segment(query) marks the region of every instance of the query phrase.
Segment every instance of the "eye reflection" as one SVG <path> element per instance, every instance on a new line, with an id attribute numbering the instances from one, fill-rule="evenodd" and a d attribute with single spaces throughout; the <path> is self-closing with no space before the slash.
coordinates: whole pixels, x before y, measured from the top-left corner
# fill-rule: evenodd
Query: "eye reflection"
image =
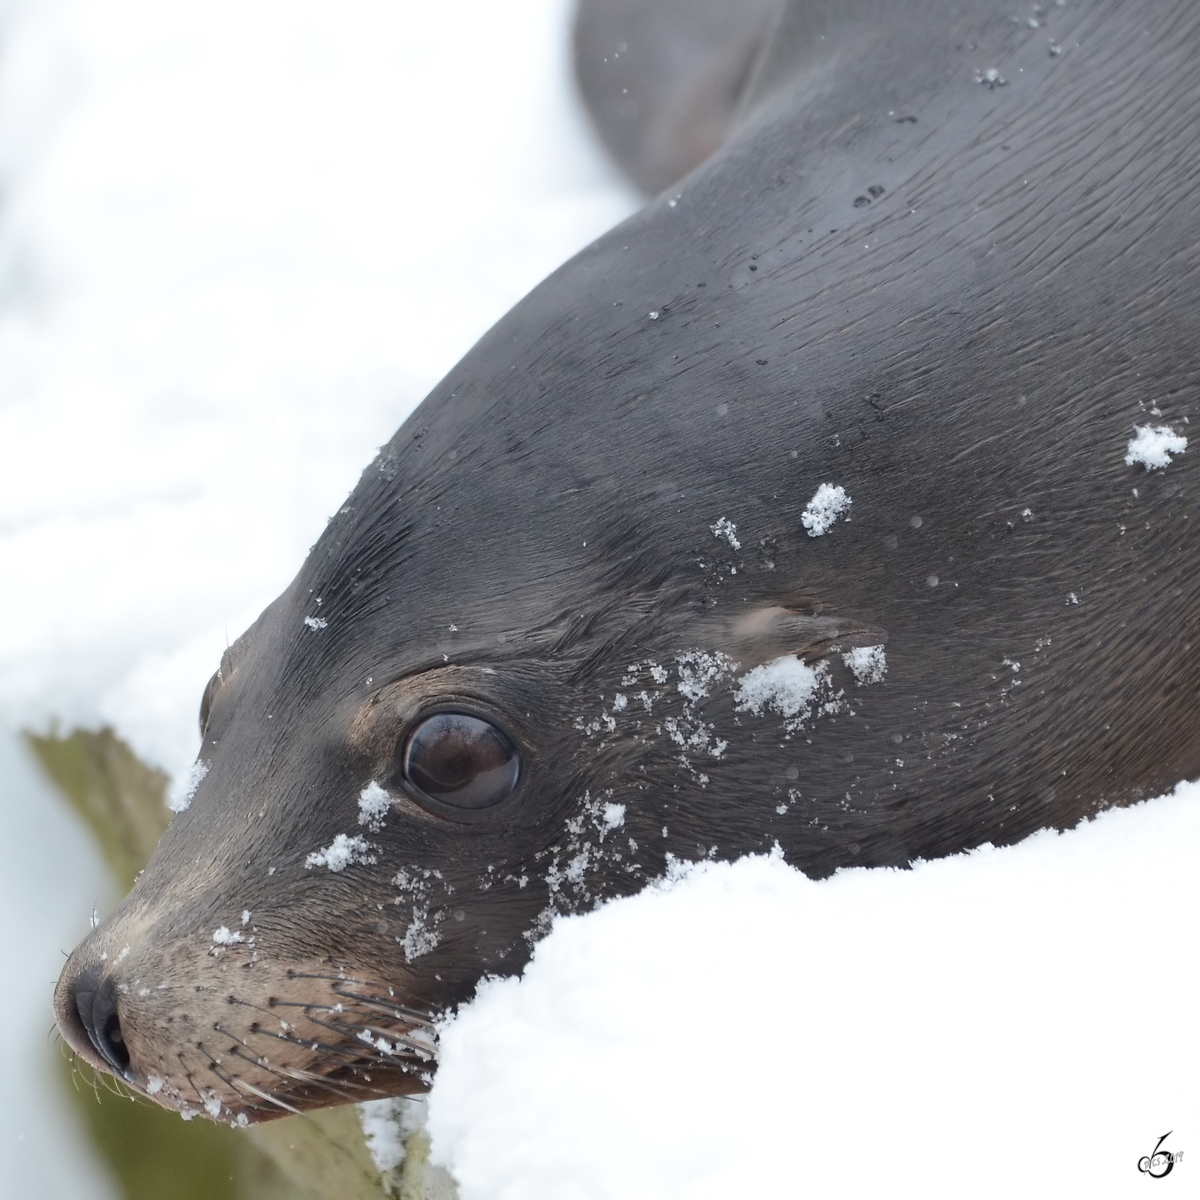
<path id="1" fill-rule="evenodd" d="M 520 760 L 516 747 L 505 733 L 488 722 L 473 716 L 457 713 L 438 713 L 424 721 L 412 732 L 402 751 L 401 774 L 406 782 L 426 795 L 444 804 L 466 810 L 481 810 L 498 804 L 512 792 L 520 777 Z"/>

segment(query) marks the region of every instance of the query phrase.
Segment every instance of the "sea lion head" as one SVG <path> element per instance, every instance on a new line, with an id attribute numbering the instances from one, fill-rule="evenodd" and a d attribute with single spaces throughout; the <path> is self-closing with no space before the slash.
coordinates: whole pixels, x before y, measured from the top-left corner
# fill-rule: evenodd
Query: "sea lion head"
<path id="1" fill-rule="evenodd" d="M 295 582 L 223 656 L 201 702 L 202 745 L 186 799 L 129 897 L 72 953 L 55 994 L 58 1025 L 79 1056 L 169 1106 L 237 1121 L 428 1087 L 436 1058 L 435 1019 L 468 996 L 483 973 L 518 971 L 553 918 L 638 889 L 680 859 L 770 846 L 778 831 L 743 804 L 725 804 L 730 789 L 759 789 L 772 819 L 787 780 L 778 761 L 765 759 L 735 713 L 736 674 L 786 653 L 804 653 L 813 669 L 860 645 L 882 645 L 885 633 L 810 596 L 779 605 L 762 550 L 738 577 L 737 527 L 702 494 L 686 497 L 664 460 L 631 485 L 612 445 L 609 464 L 561 442 L 567 414 L 548 383 L 513 370 L 501 336 L 493 336 L 460 371 L 386 446 L 322 536 Z M 715 597 L 729 582 L 751 583 L 749 600 L 723 612 Z M 695 530 L 678 535 L 680 505 L 696 505 Z"/>

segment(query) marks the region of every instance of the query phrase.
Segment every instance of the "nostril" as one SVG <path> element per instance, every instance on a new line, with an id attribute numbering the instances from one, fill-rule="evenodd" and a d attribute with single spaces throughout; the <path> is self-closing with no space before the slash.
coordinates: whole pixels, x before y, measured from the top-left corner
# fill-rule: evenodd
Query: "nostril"
<path id="1" fill-rule="evenodd" d="M 113 982 L 109 977 L 100 981 L 93 972 L 84 972 L 75 983 L 74 992 L 75 1007 L 88 1038 L 95 1049 L 116 1072 L 126 1076 L 130 1063 L 130 1056 L 122 1029 L 117 1008 L 117 993 Z"/>
<path id="2" fill-rule="evenodd" d="M 102 1052 L 108 1060 L 122 1072 L 126 1071 L 129 1065 L 130 1057 L 125 1044 L 118 1016 L 114 1010 L 107 1018 L 101 1030 Z"/>

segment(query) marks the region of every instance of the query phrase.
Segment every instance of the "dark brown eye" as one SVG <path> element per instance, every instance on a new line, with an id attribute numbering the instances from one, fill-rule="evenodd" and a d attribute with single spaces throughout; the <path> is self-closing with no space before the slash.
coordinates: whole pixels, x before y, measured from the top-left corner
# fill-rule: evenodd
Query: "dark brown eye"
<path id="1" fill-rule="evenodd" d="M 497 805 L 512 792 L 518 781 L 521 767 L 517 749 L 507 735 L 488 722 L 465 714 L 439 713 L 423 721 L 411 734 L 404 748 L 401 769 L 405 781 L 436 801 L 464 810 L 478 810 Z"/>

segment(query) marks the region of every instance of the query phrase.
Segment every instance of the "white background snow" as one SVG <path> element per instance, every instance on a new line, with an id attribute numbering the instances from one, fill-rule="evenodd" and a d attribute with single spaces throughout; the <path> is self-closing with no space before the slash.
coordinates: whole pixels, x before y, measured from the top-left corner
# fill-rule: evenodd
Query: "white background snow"
<path id="1" fill-rule="evenodd" d="M 196 750 L 195 706 L 223 647 L 282 589 L 379 444 L 485 328 L 562 259 L 631 210 L 634 201 L 597 152 L 569 88 L 565 0 L 304 3 L 12 0 L 0 10 L 0 716 L 0 807 L 7 1002 L 0 1049 L 0 1163 L 7 1196 L 99 1200 L 110 1194 L 73 1135 L 46 1072 L 49 992 L 61 957 L 109 897 L 85 840 L 39 782 L 8 731 L 23 726 L 113 723 L 143 756 L 182 776 Z M 818 1195 L 1110 1195 L 1193 1190 L 1200 1150 L 1196 1087 L 1197 795 L 1188 793 L 1101 820 L 1079 833 L 900 873 L 852 873 L 812 885 L 771 860 L 708 869 L 674 887 L 563 925 L 542 947 L 524 982 L 496 984 L 446 1035 L 444 1071 L 432 1102 L 438 1150 L 459 1170 L 466 1200 Z M 1185 1161 L 1158 1184 L 1137 1174 L 1136 1162 L 1168 1128 Z"/>

